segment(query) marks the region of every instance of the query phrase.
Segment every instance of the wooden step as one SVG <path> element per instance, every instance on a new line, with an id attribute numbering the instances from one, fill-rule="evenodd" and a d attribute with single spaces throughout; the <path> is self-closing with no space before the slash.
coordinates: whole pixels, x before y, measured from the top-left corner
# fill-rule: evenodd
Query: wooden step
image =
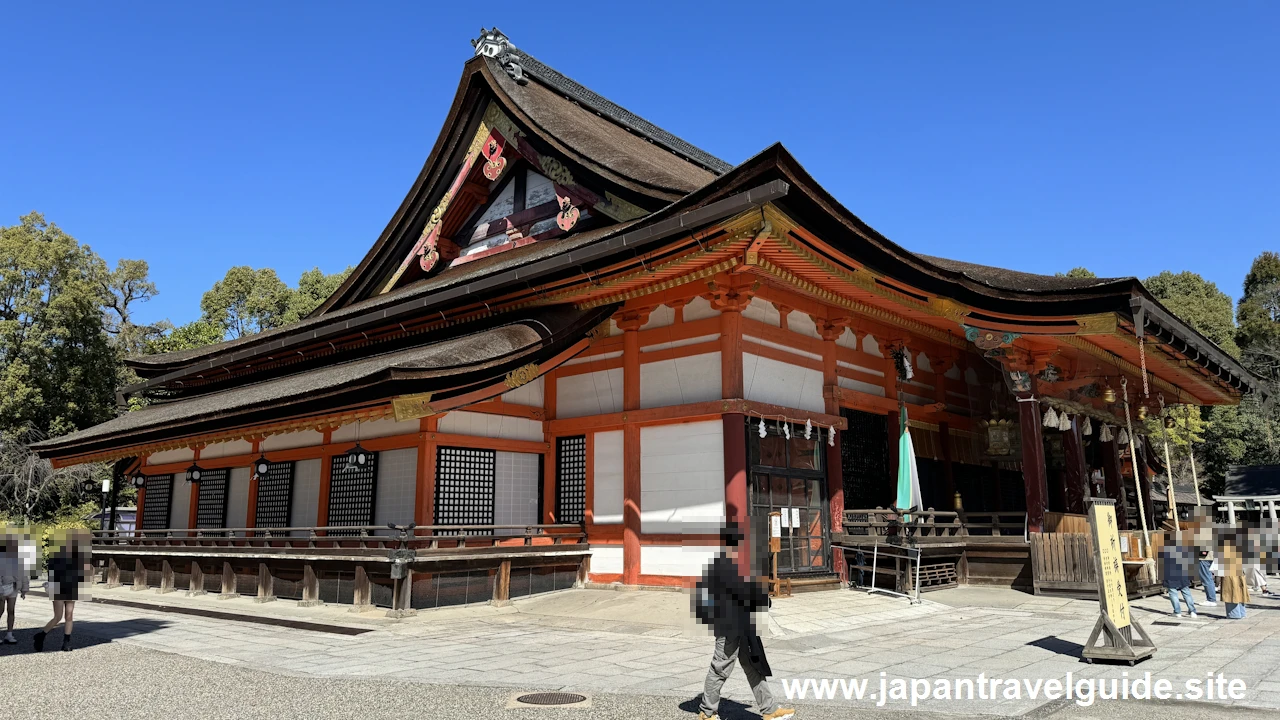
<path id="1" fill-rule="evenodd" d="M 793 594 L 797 593 L 833 590 L 839 590 L 844 587 L 839 575 L 831 574 L 830 575 L 808 576 L 795 577 L 791 578 L 791 586 Z"/>

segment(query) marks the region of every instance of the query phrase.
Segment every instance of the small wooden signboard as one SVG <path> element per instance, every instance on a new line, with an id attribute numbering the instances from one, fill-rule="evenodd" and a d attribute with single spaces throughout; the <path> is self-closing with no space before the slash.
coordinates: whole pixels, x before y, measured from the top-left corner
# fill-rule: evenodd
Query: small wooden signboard
<path id="1" fill-rule="evenodd" d="M 783 514 L 777 511 L 769 513 L 769 549 L 771 557 L 771 572 L 769 580 L 770 595 L 774 597 L 791 597 L 791 579 L 779 579 L 777 569 L 777 555 L 780 551 L 783 520 Z"/>
<path id="2" fill-rule="evenodd" d="M 1088 516 L 1091 530 L 1099 590 L 1100 616 L 1082 652 L 1083 659 L 1090 663 L 1096 660 L 1123 661 L 1131 665 L 1154 654 L 1156 648 L 1144 629 L 1130 614 L 1121 547 L 1115 512 L 1115 499 L 1092 499 Z"/>

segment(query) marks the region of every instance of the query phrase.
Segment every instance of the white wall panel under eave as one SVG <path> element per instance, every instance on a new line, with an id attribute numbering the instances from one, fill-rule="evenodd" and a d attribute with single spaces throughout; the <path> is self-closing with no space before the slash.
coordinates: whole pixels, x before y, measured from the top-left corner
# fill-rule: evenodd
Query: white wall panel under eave
<path id="1" fill-rule="evenodd" d="M 318 519 L 318 511 L 321 467 L 322 459 L 299 460 L 295 464 L 292 493 L 293 493 L 290 515 L 290 527 L 302 527 L 323 526 L 328 519 Z M 297 531 L 291 534 L 302 536 L 307 534 L 303 531 Z"/>
<path id="2" fill-rule="evenodd" d="M 540 408 L 544 407 L 544 380 L 542 375 L 535 380 L 502 395 L 502 401 L 507 403 Z"/>
<path id="3" fill-rule="evenodd" d="M 399 524 L 408 524 L 414 522 L 416 498 L 417 448 L 409 448 L 378 452 L 375 498 L 374 525 Z"/>
<path id="4" fill-rule="evenodd" d="M 618 412 L 622 410 L 624 385 L 622 368 L 613 369 L 557 378 L 557 417 L 562 419 Z"/>
<path id="5" fill-rule="evenodd" d="M 719 316 L 720 312 L 711 308 L 709 301 L 701 297 L 696 297 L 690 301 L 683 309 L 682 316 L 684 322 L 690 322 L 711 317 Z"/>
<path id="6" fill-rule="evenodd" d="M 776 308 L 769 302 L 758 297 L 754 297 L 746 308 L 742 312 L 743 317 L 761 322 L 772 327 L 780 327 L 780 314 Z"/>
<path id="7" fill-rule="evenodd" d="M 593 433 L 592 481 L 594 497 L 589 499 L 592 504 L 594 524 L 621 524 L 623 520 L 623 451 L 624 443 L 622 430 Z"/>
<path id="8" fill-rule="evenodd" d="M 179 462 L 191 462 L 194 458 L 194 451 L 188 447 L 151 454 L 147 460 L 147 465 L 158 465 Z"/>
<path id="9" fill-rule="evenodd" d="M 532 441 L 542 441 L 544 436 L 541 422 L 532 419 L 463 411 L 452 411 L 443 416 L 438 423 L 439 432 L 501 439 Z"/>
<path id="10" fill-rule="evenodd" d="M 591 550 L 591 556 L 590 573 L 595 574 L 621 574 L 623 570 L 623 548 L 619 545 L 592 545 Z"/>
<path id="11" fill-rule="evenodd" d="M 333 431 L 331 435 L 331 442 L 335 443 L 360 441 L 375 438 L 419 433 L 420 429 L 420 424 L 418 419 L 398 422 L 393 418 L 388 417 L 372 421 L 364 421 L 357 423 L 349 423 Z"/>
<path id="12" fill-rule="evenodd" d="M 303 447 L 318 446 L 323 443 L 323 434 L 314 430 L 304 430 L 296 432 L 273 435 L 264 439 L 261 444 L 261 448 L 265 452 Z"/>
<path id="13" fill-rule="evenodd" d="M 225 457 L 237 455 L 247 455 L 252 453 L 252 443 L 244 440 L 236 440 L 218 443 L 209 444 L 201 450 L 201 460 Z"/>
<path id="14" fill-rule="evenodd" d="M 701 576 L 710 562 L 718 555 L 720 549 L 716 546 L 654 545 L 641 545 L 640 572 L 646 575 L 689 576 Z"/>
<path id="15" fill-rule="evenodd" d="M 714 533 L 724 520 L 724 453 L 722 420 L 700 422 L 641 427 L 640 444 L 641 484 L 641 530 L 645 533 Z"/>
<path id="16" fill-rule="evenodd" d="M 743 367 L 745 398 L 750 400 L 814 412 L 824 412 L 825 406 L 822 393 L 822 372 L 786 363 L 744 352 Z"/>
<path id="17" fill-rule="evenodd" d="M 645 324 L 640 327 L 640 330 L 646 330 L 669 326 L 673 324 L 675 315 L 674 309 L 666 305 L 662 305 L 654 309 L 650 314 Z"/>
<path id="18" fill-rule="evenodd" d="M 541 458 L 539 454 L 497 451 L 496 458 L 494 523 L 498 525 L 530 525 L 539 523 L 538 504 L 540 485 L 539 481 Z M 498 531 L 498 534 L 515 534 L 521 531 Z"/>
<path id="19" fill-rule="evenodd" d="M 881 397 L 885 397 L 885 389 L 883 385 L 873 384 L 842 376 L 838 378 L 839 387 L 846 388 Z"/>
<path id="20" fill-rule="evenodd" d="M 190 496 L 193 487 L 191 483 L 185 481 L 185 473 L 174 473 L 172 487 L 172 496 L 170 510 L 170 519 L 168 528 L 175 529 L 185 529 L 189 527 L 190 511 Z"/>
<path id="21" fill-rule="evenodd" d="M 247 516 L 250 479 L 251 470 L 246 467 L 239 467 L 230 469 L 227 502 L 226 522 L 228 528 L 243 528 L 248 527 L 248 520 Z"/>
<path id="22" fill-rule="evenodd" d="M 722 394 L 721 379 L 721 353 L 715 352 L 640 364 L 641 408 L 661 407 L 720 399 Z"/>

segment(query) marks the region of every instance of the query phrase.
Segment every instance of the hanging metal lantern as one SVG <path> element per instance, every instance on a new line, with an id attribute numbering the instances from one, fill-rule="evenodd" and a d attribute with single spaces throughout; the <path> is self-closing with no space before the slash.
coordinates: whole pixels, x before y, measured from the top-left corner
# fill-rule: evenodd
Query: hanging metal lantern
<path id="1" fill-rule="evenodd" d="M 1007 456 L 1012 454 L 1012 421 L 1007 419 L 993 418 L 992 420 L 981 423 L 987 431 L 987 443 L 986 454 L 990 456 Z"/>
<path id="2" fill-rule="evenodd" d="M 191 483 L 196 484 L 200 482 L 202 477 L 203 471 L 197 464 L 194 464 L 188 468 L 185 475 L 187 481 Z"/>
<path id="3" fill-rule="evenodd" d="M 270 464 L 264 454 L 254 463 L 255 474 L 260 477 L 265 475 L 269 471 Z"/>
<path id="4" fill-rule="evenodd" d="M 141 474 L 133 475 L 132 482 L 134 487 L 140 489 L 144 487 L 146 483 L 146 476 Z"/>
<path id="5" fill-rule="evenodd" d="M 358 443 L 348 452 L 347 459 L 347 463 L 348 467 L 355 467 L 364 468 L 368 463 L 371 455 Z"/>

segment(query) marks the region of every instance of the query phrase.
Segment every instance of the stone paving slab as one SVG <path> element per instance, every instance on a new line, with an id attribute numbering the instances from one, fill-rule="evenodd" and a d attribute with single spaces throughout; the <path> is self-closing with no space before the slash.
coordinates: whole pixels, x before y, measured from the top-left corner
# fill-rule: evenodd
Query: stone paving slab
<path id="1" fill-rule="evenodd" d="M 674 593 L 622 593 L 605 590 L 576 590 L 523 600 L 503 608 L 476 606 L 424 612 L 403 621 L 369 622 L 360 616 L 337 618 L 333 608 L 292 608 L 236 600 L 215 602 L 220 612 L 232 607 L 313 622 L 330 619 L 370 629 L 357 637 L 95 604 L 78 610 L 77 634 L 184 656 L 296 676 L 394 678 L 420 682 L 688 696 L 700 690 L 710 651 L 710 636 L 687 621 L 687 597 Z M 765 619 L 773 634 L 766 644 L 774 671 L 773 691 L 781 698 L 783 679 L 860 678 L 877 688 L 881 676 L 930 679 L 972 677 L 1059 678 L 1071 671 L 1076 678 L 1118 677 L 1129 668 L 1082 664 L 1077 654 L 1096 618 L 1097 602 L 1059 599 L 1044 603 L 1028 596 L 999 597 L 990 608 L 949 596 L 912 605 L 901 599 L 852 591 L 830 591 L 777 600 Z M 1152 672 L 1175 681 L 1219 671 L 1244 679 L 1253 690 L 1239 705 L 1280 708 L 1280 602 L 1258 600 L 1245 621 L 1227 621 L 1217 614 L 1196 622 L 1172 620 L 1165 599 L 1155 597 L 1134 603 L 1134 615 L 1144 621 L 1159 648 L 1155 657 L 1132 672 Z M 960 704 L 931 703 L 938 712 L 1023 713 L 1043 705 L 1046 699 L 1021 697 Z M 48 604 L 31 600 L 19 603 L 19 621 L 27 627 L 44 621 Z M 750 698 L 740 672 L 735 672 L 726 691 L 729 697 Z M 664 636 L 639 635 L 632 631 L 636 624 L 672 632 Z M 573 612 L 589 615 L 583 623 L 564 622 Z M 162 598 L 166 602 L 183 602 L 174 594 Z M 840 698 L 822 703 L 858 704 Z"/>

